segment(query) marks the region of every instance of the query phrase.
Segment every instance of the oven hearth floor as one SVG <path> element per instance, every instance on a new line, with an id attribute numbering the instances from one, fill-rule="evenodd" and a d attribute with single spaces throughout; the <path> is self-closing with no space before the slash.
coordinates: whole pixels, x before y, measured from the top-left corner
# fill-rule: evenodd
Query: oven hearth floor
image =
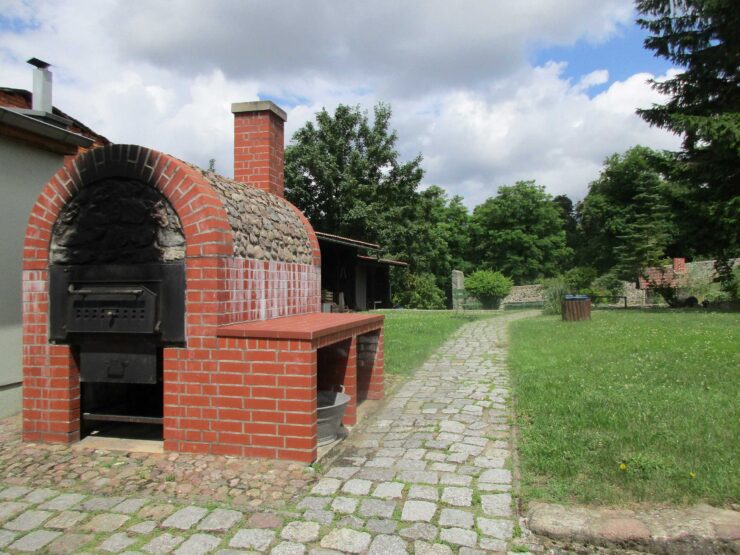
<path id="1" fill-rule="evenodd" d="M 84 438 L 79 442 L 71 447 L 76 450 L 83 450 L 90 449 L 95 450 L 118 451 L 123 451 L 133 453 L 164 453 L 163 441 L 159 440 L 135 439 L 116 437 L 111 437 L 91 435 Z"/>

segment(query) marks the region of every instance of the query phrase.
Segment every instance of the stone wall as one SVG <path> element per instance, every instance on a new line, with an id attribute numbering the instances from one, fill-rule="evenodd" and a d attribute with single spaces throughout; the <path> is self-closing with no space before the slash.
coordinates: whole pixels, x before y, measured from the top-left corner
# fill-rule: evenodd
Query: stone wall
<path id="1" fill-rule="evenodd" d="M 452 308 L 455 310 L 462 310 L 465 299 L 464 278 L 464 272 L 457 270 L 452 270 L 452 283 L 451 287 L 452 295 Z"/>
<path id="2" fill-rule="evenodd" d="M 542 285 L 538 284 L 532 285 L 514 286 L 506 297 L 502 301 L 502 306 L 511 303 L 517 303 L 542 302 L 543 300 Z"/>
<path id="3" fill-rule="evenodd" d="M 206 172 L 205 176 L 221 198 L 234 234 L 234 257 L 304 264 L 308 265 L 312 264 L 312 248 L 305 228 L 295 211 L 281 198 L 257 188 L 223 177 L 211 172 Z"/>
<path id="4" fill-rule="evenodd" d="M 540 284 L 513 286 L 510 292 L 500 303 L 503 308 L 506 304 L 525 303 L 535 303 L 544 301 L 543 292 L 543 286 Z M 645 306 L 646 302 L 646 295 L 645 291 L 637 288 L 635 283 L 631 282 L 623 282 L 624 288 L 623 296 L 627 296 L 627 303 L 629 307 Z M 624 306 L 623 299 L 619 299 L 614 303 L 610 303 L 610 306 Z M 453 292 L 455 291 L 453 281 Z"/>
<path id="5" fill-rule="evenodd" d="M 646 295 L 644 290 L 638 288 L 634 282 L 624 282 L 624 294 L 627 298 L 627 306 L 632 307 L 644 306 L 646 303 Z"/>

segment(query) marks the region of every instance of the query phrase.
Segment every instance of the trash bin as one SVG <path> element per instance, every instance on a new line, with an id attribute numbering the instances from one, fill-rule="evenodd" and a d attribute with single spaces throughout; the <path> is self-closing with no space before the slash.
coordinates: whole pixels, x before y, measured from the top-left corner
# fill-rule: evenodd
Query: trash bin
<path id="1" fill-rule="evenodd" d="M 586 295 L 566 295 L 561 303 L 562 321 L 576 321 L 591 320 L 591 303 L 590 298 Z"/>

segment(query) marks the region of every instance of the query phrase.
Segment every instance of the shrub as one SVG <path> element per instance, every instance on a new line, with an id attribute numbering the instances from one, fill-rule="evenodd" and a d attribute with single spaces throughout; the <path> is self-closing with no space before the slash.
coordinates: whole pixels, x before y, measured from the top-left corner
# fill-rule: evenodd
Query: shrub
<path id="1" fill-rule="evenodd" d="M 543 281 L 543 298 L 544 302 L 543 311 L 544 314 L 561 314 L 561 302 L 564 296 L 569 293 L 569 287 L 562 279 L 556 278 L 548 279 Z"/>
<path id="2" fill-rule="evenodd" d="M 717 284 L 713 282 L 712 273 L 706 266 L 702 266 L 698 264 L 692 264 L 688 266 L 689 270 L 684 283 L 680 288 L 680 295 L 683 300 L 689 297 L 695 297 L 700 302 L 704 301 L 709 296 L 717 289 Z"/>
<path id="3" fill-rule="evenodd" d="M 564 273 L 562 277 L 564 282 L 569 288 L 571 294 L 589 294 L 586 290 L 591 288 L 592 282 L 597 278 L 597 273 L 595 269 L 588 267 L 576 267 Z"/>
<path id="4" fill-rule="evenodd" d="M 444 293 L 436 284 L 434 275 L 429 273 L 416 274 L 406 273 L 402 279 L 402 290 L 393 295 L 393 301 L 395 305 L 407 308 L 428 309 L 445 309 Z"/>
<path id="5" fill-rule="evenodd" d="M 594 289 L 602 291 L 606 294 L 612 296 L 620 296 L 624 295 L 624 283 L 615 272 L 609 272 L 595 279 L 593 283 Z"/>
<path id="6" fill-rule="evenodd" d="M 717 259 L 715 262 L 715 268 L 717 272 L 717 280 L 721 285 L 722 291 L 728 295 L 731 301 L 736 302 L 740 300 L 740 267 L 734 267 L 734 261 L 729 259 Z"/>
<path id="7" fill-rule="evenodd" d="M 509 293 L 513 285 L 511 279 L 498 272 L 487 270 L 483 270 L 475 272 L 465 279 L 465 290 L 480 301 L 484 308 L 498 308 L 502 299 Z"/>

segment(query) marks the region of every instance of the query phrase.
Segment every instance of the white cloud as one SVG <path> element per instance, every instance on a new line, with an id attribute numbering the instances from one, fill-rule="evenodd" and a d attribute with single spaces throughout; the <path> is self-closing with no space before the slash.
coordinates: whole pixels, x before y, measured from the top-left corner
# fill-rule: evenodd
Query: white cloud
<path id="1" fill-rule="evenodd" d="M 575 90 L 581 91 L 585 91 L 593 87 L 607 83 L 609 80 L 609 70 L 601 69 L 589 73 L 580 78 Z"/>
<path id="2" fill-rule="evenodd" d="M 220 1 L 217 5 L 198 0 L 178 0 L 176 11 L 168 1 L 141 2 L 132 10 L 130 3 L 120 2 L 105 18 L 118 51 L 130 57 L 187 74 L 221 67 L 228 76 L 258 78 L 285 83 L 292 76 L 305 77 L 320 74 L 346 85 L 359 81 L 370 84 L 382 94 L 416 94 L 420 91 L 458 85 L 469 86 L 512 71 L 525 62 L 526 48 L 530 43 L 569 44 L 582 37 L 598 42 L 614 34 L 619 23 L 628 23 L 632 8 L 622 0 L 562 0 L 548 3 L 535 0 L 468 0 L 350 1 L 317 0 L 309 2 L 240 0 Z"/>
<path id="3" fill-rule="evenodd" d="M 138 2 L 67 0 L 37 2 L 0 0 L 0 14 L 16 22 L 10 28 L 0 20 L 0 86 L 31 88 L 31 74 L 25 60 L 34 56 L 54 63 L 54 104 L 114 141 L 143 144 L 204 166 L 213 157 L 220 172 L 232 174 L 232 102 L 255 99 L 260 94 L 289 100 L 286 138 L 324 106 L 331 111 L 339 103 L 360 104 L 370 110 L 378 100 L 391 102 L 404 158 L 423 152 L 428 184 L 435 183 L 464 196 L 471 207 L 494 193 L 497 186 L 521 179 L 536 179 L 552 193 L 581 197 L 598 172 L 604 157 L 639 143 L 659 148 L 675 148 L 679 141 L 662 131 L 650 128 L 634 114 L 635 108 L 660 100 L 641 73 L 610 84 L 607 68 L 594 71 L 572 81 L 564 77 L 562 62 L 533 67 L 527 62 L 528 53 L 538 45 L 572 44 L 577 40 L 605 42 L 632 18 L 630 5 L 622 0 L 564 0 L 545 4 L 536 0 L 375 2 L 316 0 L 312 2 L 226 0 L 216 4 L 195 0 Z M 607 86 L 592 98 L 586 93 Z"/>
<path id="4" fill-rule="evenodd" d="M 495 193 L 497 186 L 533 178 L 552 194 L 566 194 L 577 199 L 585 194 L 588 183 L 597 176 L 603 160 L 609 154 L 623 151 L 639 143 L 658 148 L 676 148 L 679 140 L 665 132 L 650 127 L 634 114 L 635 107 L 659 102 L 660 98 L 647 82 L 648 75 L 639 74 L 612 84 L 603 92 L 591 99 L 580 84 L 573 85 L 562 77 L 563 65 L 550 63 L 543 67 L 525 68 L 512 77 L 500 81 L 489 91 L 455 93 L 439 98 L 439 113 L 421 123 L 414 119 L 415 130 L 429 146 L 424 151 L 428 169 L 427 180 L 464 195 L 469 206 L 476 205 Z M 501 96 L 501 89 L 509 91 L 507 95 Z"/>

